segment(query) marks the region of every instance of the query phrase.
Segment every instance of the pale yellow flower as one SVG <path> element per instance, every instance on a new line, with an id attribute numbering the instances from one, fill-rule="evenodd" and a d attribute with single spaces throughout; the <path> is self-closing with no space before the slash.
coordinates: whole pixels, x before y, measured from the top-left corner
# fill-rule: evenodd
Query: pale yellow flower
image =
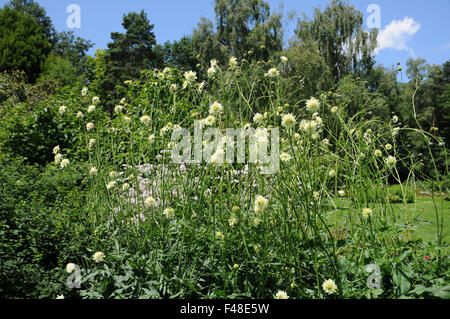
<path id="1" fill-rule="evenodd" d="M 289 113 L 282 116 L 282 126 L 283 126 L 287 128 L 293 127 L 296 124 L 296 120 L 294 115 Z"/>
<path id="2" fill-rule="evenodd" d="M 396 158 L 392 156 L 388 156 L 385 161 L 387 162 L 385 163 L 389 166 L 395 166 L 396 162 L 397 162 Z"/>
<path id="3" fill-rule="evenodd" d="M 187 82 L 191 83 L 196 81 L 197 77 L 196 72 L 192 71 L 186 71 L 184 74 L 184 76 Z"/>
<path id="4" fill-rule="evenodd" d="M 69 166 L 70 161 L 67 159 L 63 159 L 60 164 L 61 168 L 65 168 L 68 164 Z"/>
<path id="5" fill-rule="evenodd" d="M 367 218 L 373 214 L 373 213 L 372 209 L 368 208 L 364 208 L 362 211 L 362 216 L 365 218 Z"/>
<path id="6" fill-rule="evenodd" d="M 281 291 L 281 290 L 277 292 L 275 296 L 276 299 L 288 299 L 289 297 L 285 291 Z"/>
<path id="7" fill-rule="evenodd" d="M 255 199 L 254 205 L 254 209 L 256 213 L 263 211 L 268 205 L 269 200 L 260 195 L 257 195 Z"/>
<path id="8" fill-rule="evenodd" d="M 272 68 L 268 70 L 267 75 L 267 76 L 272 77 L 278 77 L 280 73 L 279 72 L 276 68 Z"/>
<path id="9" fill-rule="evenodd" d="M 280 157 L 281 161 L 285 162 L 289 162 L 290 161 L 292 157 L 287 153 L 284 152 L 280 154 Z"/>
<path id="10" fill-rule="evenodd" d="M 306 107 L 308 111 L 312 112 L 316 112 L 319 108 L 320 104 L 318 100 L 316 98 L 312 97 L 306 102 Z"/>
<path id="11" fill-rule="evenodd" d="M 156 200 L 153 197 L 149 196 L 151 197 L 147 197 L 145 200 L 145 205 L 151 207 L 152 207 L 156 204 Z"/>
<path id="12" fill-rule="evenodd" d="M 122 112 L 123 108 L 123 106 L 121 105 L 116 105 L 114 110 L 117 114 L 118 113 Z"/>
<path id="13" fill-rule="evenodd" d="M 147 115 L 143 115 L 140 119 L 140 121 L 144 124 L 148 124 L 150 121 L 150 117 Z"/>
<path id="14" fill-rule="evenodd" d="M 61 106 L 59 109 L 59 114 L 61 114 L 61 115 L 65 113 L 67 108 L 65 107 L 67 106 Z"/>
<path id="15" fill-rule="evenodd" d="M 86 129 L 88 132 L 94 128 L 95 127 L 94 123 L 90 122 L 86 124 Z"/>
<path id="16" fill-rule="evenodd" d="M 90 105 L 88 108 L 87 112 L 90 113 L 94 112 L 96 108 L 96 106 L 94 105 Z"/>
<path id="17" fill-rule="evenodd" d="M 216 101 L 210 106 L 210 111 L 209 109 L 210 114 L 214 115 L 216 114 L 220 114 L 223 110 L 223 108 L 222 104 Z"/>
<path id="18" fill-rule="evenodd" d="M 106 185 L 107 190 L 108 189 L 109 190 L 114 187 L 115 187 L 116 183 L 116 181 L 112 181 L 110 182 Z"/>
<path id="19" fill-rule="evenodd" d="M 172 217 L 174 214 L 175 213 L 173 208 L 169 207 L 165 209 L 164 208 L 163 214 L 167 217 Z"/>
<path id="20" fill-rule="evenodd" d="M 224 236 L 222 232 L 218 231 L 216 233 L 216 238 L 220 239 L 224 239 L 225 236 Z"/>
<path id="21" fill-rule="evenodd" d="M 104 256 L 103 252 L 96 252 L 93 256 L 93 260 L 97 263 L 98 263 L 104 260 L 105 254 Z"/>
<path id="22" fill-rule="evenodd" d="M 66 266 L 66 272 L 71 273 L 76 269 L 76 264 L 72 263 L 68 263 Z"/>
<path id="23" fill-rule="evenodd" d="M 329 279 L 325 281 L 322 286 L 325 293 L 330 294 L 334 294 L 337 290 L 337 286 L 333 280 Z"/>

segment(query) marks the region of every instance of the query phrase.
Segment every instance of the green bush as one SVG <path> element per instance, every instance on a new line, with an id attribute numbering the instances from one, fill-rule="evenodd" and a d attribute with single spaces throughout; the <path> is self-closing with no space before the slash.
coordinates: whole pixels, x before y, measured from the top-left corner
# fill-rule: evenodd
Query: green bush
<path id="1" fill-rule="evenodd" d="M 75 167 L 62 173 L 59 168 L 50 165 L 43 171 L 37 166 L 26 165 L 23 159 L 0 158 L 0 192 L 2 196 L 0 203 L 0 266 L 0 297 L 5 298 L 54 298 L 64 287 L 65 281 L 60 278 L 61 271 L 65 266 L 68 258 L 73 256 L 75 252 L 85 249 L 77 245 L 89 238 L 84 227 L 79 225 L 79 221 L 83 219 L 83 208 L 84 198 L 80 175 Z M 81 242 L 76 238 L 83 233 Z"/>

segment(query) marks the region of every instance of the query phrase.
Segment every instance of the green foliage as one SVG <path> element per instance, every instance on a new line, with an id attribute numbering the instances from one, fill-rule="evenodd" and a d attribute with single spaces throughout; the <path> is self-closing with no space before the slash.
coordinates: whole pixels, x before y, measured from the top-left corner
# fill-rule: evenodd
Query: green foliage
<path id="1" fill-rule="evenodd" d="M 282 46 L 282 38 L 283 34 L 280 14 L 270 14 L 270 5 L 262 0 L 247 0 L 243 1 L 229 0 L 216 0 L 215 5 L 215 21 L 218 27 L 215 29 L 212 22 L 204 18 L 198 23 L 198 27 L 193 31 L 192 40 L 195 52 L 199 55 L 200 59 L 204 65 L 208 65 L 211 59 L 216 59 L 223 63 L 231 56 L 237 57 L 239 59 L 245 58 L 249 60 L 268 60 L 271 55 L 281 50 Z"/>
<path id="2" fill-rule="evenodd" d="M 50 80 L 54 80 L 61 83 L 62 85 L 66 85 L 75 83 L 81 79 L 78 75 L 77 77 L 78 71 L 75 66 L 71 63 L 69 59 L 54 55 L 50 54 L 47 59 L 43 67 L 43 71 L 40 75 L 40 80 L 46 79 Z"/>
<path id="3" fill-rule="evenodd" d="M 79 173 L 74 169 L 61 174 L 60 169 L 50 166 L 43 171 L 36 166 L 26 165 L 22 159 L 7 158 L 0 157 L 0 190 L 2 194 L 2 200 L 0 204 L 0 257 L 2 261 L 0 265 L 0 295 L 4 298 L 54 298 L 64 287 L 65 282 L 61 275 L 67 259 L 75 253 L 84 249 L 72 240 L 86 231 L 83 227 L 74 226 L 75 223 L 82 219 L 83 199 Z"/>
<path id="4" fill-rule="evenodd" d="M 0 71 L 11 70 L 22 70 L 26 72 L 28 81 L 34 81 L 42 69 L 43 62 L 50 51 L 51 45 L 37 22 L 32 17 L 6 6 L 0 10 L 0 33 L 2 36 L 0 39 L 0 52 L 2 52 L 0 59 Z"/>
<path id="5" fill-rule="evenodd" d="M 332 88 L 333 84 L 331 77 L 331 71 L 324 58 L 318 51 L 317 45 L 310 43 L 302 43 L 296 42 L 291 44 L 288 50 L 284 52 L 289 61 L 287 65 L 283 70 L 289 80 L 290 90 L 293 91 L 301 87 L 298 93 L 299 97 L 299 100 L 308 98 L 315 95 L 320 92 L 325 92 Z"/>
<path id="6" fill-rule="evenodd" d="M 352 73 L 358 76 L 362 74 L 369 74 L 374 64 L 372 53 L 376 47 L 376 40 L 377 32 L 375 28 L 369 33 L 363 30 L 363 16 L 361 12 L 348 4 L 348 2 L 341 0 L 332 0 L 322 13 L 321 9 L 316 8 L 314 12 L 314 18 L 310 22 L 306 17 L 298 21 L 296 32 L 297 37 L 303 42 L 312 42 L 317 43 L 320 52 L 324 57 L 331 70 L 336 83 L 347 74 Z"/>
<path id="7" fill-rule="evenodd" d="M 52 46 L 56 44 L 57 40 L 57 33 L 50 18 L 46 14 L 45 9 L 41 6 L 34 0 L 12 0 L 6 5 L 21 12 L 32 17 L 39 25 L 44 33 L 46 38 L 52 45 Z"/>

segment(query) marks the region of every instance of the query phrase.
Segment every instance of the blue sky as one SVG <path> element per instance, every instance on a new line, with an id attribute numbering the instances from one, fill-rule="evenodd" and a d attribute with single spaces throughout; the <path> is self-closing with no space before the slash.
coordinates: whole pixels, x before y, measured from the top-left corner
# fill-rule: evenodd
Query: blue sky
<path id="1" fill-rule="evenodd" d="M 208 0 L 127 0 L 38 0 L 37 2 L 45 8 L 58 31 L 67 30 L 73 30 L 77 35 L 95 42 L 95 48 L 105 48 L 110 39 L 110 33 L 116 31 L 123 31 L 121 24 L 123 14 L 133 11 L 145 10 L 151 23 L 155 25 L 154 30 L 158 43 L 163 43 L 168 40 L 178 40 L 184 35 L 189 35 L 197 24 L 202 16 L 214 20 L 214 0 Z M 435 0 L 431 1 L 409 0 L 351 0 L 352 4 L 363 13 L 365 26 L 370 15 L 367 11 L 368 5 L 375 4 L 380 8 L 380 47 L 377 54 L 377 62 L 389 67 L 400 61 L 403 65 L 410 56 L 423 57 L 430 63 L 441 64 L 450 59 L 450 0 Z M 307 16 L 311 17 L 314 7 L 326 8 L 328 0 L 266 0 L 271 4 L 271 10 L 281 11 L 286 14 L 293 10 L 299 17 L 303 11 Z M 78 4 L 81 10 L 81 28 L 68 29 L 66 21 L 70 14 L 65 11 L 70 4 Z M 292 36 L 295 25 L 294 21 L 289 23 L 285 17 L 285 42 Z M 0 0 L 1 6 L 9 1 Z M 89 52 L 94 53 L 94 49 Z"/>

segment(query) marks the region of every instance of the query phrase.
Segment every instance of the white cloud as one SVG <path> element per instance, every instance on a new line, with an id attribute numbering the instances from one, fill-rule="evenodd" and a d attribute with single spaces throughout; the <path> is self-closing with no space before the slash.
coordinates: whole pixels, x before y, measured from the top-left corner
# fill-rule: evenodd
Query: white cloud
<path id="1" fill-rule="evenodd" d="M 379 33 L 377 38 L 378 46 L 375 51 L 375 55 L 381 50 L 385 49 L 404 50 L 409 51 L 411 55 L 414 55 L 412 49 L 407 46 L 406 43 L 420 28 L 422 26 L 412 18 L 406 17 L 402 20 L 394 20 L 388 25 Z"/>

